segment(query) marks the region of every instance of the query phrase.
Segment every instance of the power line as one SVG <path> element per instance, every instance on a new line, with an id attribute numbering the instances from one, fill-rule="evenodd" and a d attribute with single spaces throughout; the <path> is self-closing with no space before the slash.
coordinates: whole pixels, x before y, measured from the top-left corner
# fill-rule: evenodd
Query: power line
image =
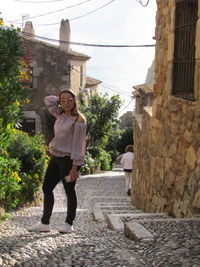
<path id="1" fill-rule="evenodd" d="M 125 95 L 126 96 L 130 96 L 128 97 L 132 96 L 127 93 L 121 92 L 113 89 L 107 86 L 104 86 L 106 85 L 102 83 L 100 86 L 102 86 L 114 92 Z"/>
<path id="2" fill-rule="evenodd" d="M 111 85 L 104 83 L 106 86 L 116 89 L 116 88 Z M 121 90 L 125 93 L 128 93 L 124 90 Z M 116 90 L 120 90 L 122 89 L 118 89 Z"/>
<path id="3" fill-rule="evenodd" d="M 119 115 L 130 105 L 133 100 L 133 97 L 130 102 L 120 111 L 118 115 Z"/>
<path id="4" fill-rule="evenodd" d="M 75 7 L 86 3 L 90 1 L 93 1 L 91 0 L 86 0 L 86 1 L 73 5 L 67 7 L 57 10 L 46 13 L 45 13 L 38 15 L 30 17 L 29 19 L 32 19 L 43 16 L 53 14 L 61 11 Z M 20 20 L 21 19 L 17 19 L 12 21 L 7 21 L 10 22 L 16 22 Z M 115 0 L 111 0 L 113 1 Z"/>
<path id="5" fill-rule="evenodd" d="M 86 16 L 95 12 L 105 7 L 110 4 L 114 1 L 116 0 L 111 0 L 111 1 L 107 3 L 102 6 L 98 7 L 98 8 L 91 11 L 85 14 L 69 19 L 69 21 L 75 20 Z M 57 25 L 61 23 L 59 22 L 55 22 L 57 23 L 42 24 L 34 24 L 37 26 L 48 26 Z"/>
<path id="6" fill-rule="evenodd" d="M 65 0 L 54 0 L 40 1 L 33 1 L 19 0 L 15 0 L 13 1 L 19 2 L 32 3 L 30 4 L 35 3 L 45 3 L 54 2 L 63 1 L 67 1 Z"/>
<path id="7" fill-rule="evenodd" d="M 145 7 L 149 4 L 150 0 L 147 0 L 147 3 L 145 4 L 143 4 L 143 0 L 139 0 L 139 3 L 144 7 Z"/>
<path id="8" fill-rule="evenodd" d="M 119 89 L 114 88 L 116 87 L 110 86 L 113 88 L 111 88 L 107 86 L 106 85 L 105 83 L 101 83 L 100 86 L 102 86 L 110 90 L 118 93 L 121 94 L 131 97 L 129 96 L 132 96 L 127 93 L 128 92 L 124 93 L 120 91 L 118 91 Z M 72 66 L 72 69 L 76 71 L 82 75 L 85 75 L 87 77 L 86 73 L 80 72 L 80 71 L 76 69 Z"/>
<path id="9" fill-rule="evenodd" d="M 70 19 L 70 21 L 78 19 L 84 17 L 97 11 L 105 7 L 115 1 L 116 0 L 112 0 L 106 4 L 103 4 L 105 5 L 98 7 L 100 8 L 95 9 L 92 11 L 80 16 Z"/>
<path id="10" fill-rule="evenodd" d="M 105 85 L 107 84 L 103 83 L 100 85 L 110 90 L 119 93 L 117 94 L 122 94 L 126 96 L 127 96 L 131 97 L 130 96 L 128 93 L 120 92 L 119 89 L 114 88 L 116 87 L 110 86 L 113 88 L 111 88 Z M 39 51 L 27 46 L 24 44 L 23 43 L 22 47 L 28 49 L 30 49 L 31 52 L 36 55 L 41 57 L 45 58 L 47 57 L 39 53 Z M 71 69 L 72 69 L 81 74 L 86 76 L 87 78 L 87 74 L 79 71 L 77 69 L 72 66 L 71 65 Z"/>
<path id="11" fill-rule="evenodd" d="M 118 93 L 119 94 L 120 94 L 131 97 L 132 98 L 131 101 L 118 113 L 120 114 L 128 107 L 133 100 L 133 97 L 127 94 L 124 94 L 124 93 L 117 90 L 112 89 L 107 86 L 105 86 L 105 83 L 103 83 L 100 85 L 110 90 Z M 31 48 L 24 45 L 21 46 L 24 48 L 28 48 L 32 51 L 31 52 L 38 56 L 46 58 L 46 56 L 39 54 L 37 50 Z M 72 69 L 80 73 L 81 74 L 85 75 L 87 78 L 87 74 L 85 73 L 83 73 L 79 71 L 72 66 L 71 67 Z M 110 87 L 114 88 L 113 86 Z"/>
<path id="12" fill-rule="evenodd" d="M 73 42 L 65 41 L 61 41 L 63 43 L 67 43 L 73 45 L 85 46 L 96 47 L 113 48 L 131 48 L 136 47 L 134 48 L 141 47 L 155 47 L 155 44 L 138 45 L 123 45 L 125 44 L 119 45 L 102 44 L 91 44 L 85 43 Z M 24 32 L 20 32 L 23 34 L 25 34 L 32 37 L 35 37 L 42 40 L 54 42 L 61 42 L 59 41 L 61 40 L 50 38 L 44 37 L 28 33 Z"/>
<path id="13" fill-rule="evenodd" d="M 28 49 L 33 53 L 36 55 L 38 55 L 38 56 L 46 58 L 47 57 L 39 53 L 39 51 L 27 46 L 24 44 L 22 44 L 22 47 L 26 49 Z"/>

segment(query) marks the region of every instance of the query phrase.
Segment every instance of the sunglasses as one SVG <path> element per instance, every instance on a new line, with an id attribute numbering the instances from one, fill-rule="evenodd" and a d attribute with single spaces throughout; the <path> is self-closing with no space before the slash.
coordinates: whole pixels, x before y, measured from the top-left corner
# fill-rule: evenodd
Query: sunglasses
<path id="1" fill-rule="evenodd" d="M 66 97 L 68 98 L 61 99 L 60 102 L 64 104 L 65 103 L 70 103 L 74 102 L 74 99 L 71 97 Z"/>

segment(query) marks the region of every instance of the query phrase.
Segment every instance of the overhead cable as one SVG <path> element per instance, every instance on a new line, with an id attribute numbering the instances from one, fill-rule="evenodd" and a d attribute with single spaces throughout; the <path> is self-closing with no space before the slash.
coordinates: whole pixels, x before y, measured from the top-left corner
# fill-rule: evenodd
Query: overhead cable
<path id="1" fill-rule="evenodd" d="M 149 3 L 150 0 L 147 0 L 147 3 L 145 4 L 143 4 L 143 0 L 139 0 L 139 3 L 144 7 L 146 7 Z"/>
<path id="2" fill-rule="evenodd" d="M 27 46 L 23 44 L 22 43 L 22 47 L 26 49 L 30 49 L 31 52 L 36 55 L 41 57 L 46 58 L 46 56 L 41 54 L 40 53 L 39 51 Z M 113 90 L 115 89 L 112 89 L 116 87 L 110 86 L 113 88 L 111 88 L 105 85 L 107 84 L 103 83 L 100 85 L 110 90 L 119 93 L 117 94 L 122 94 L 128 96 L 131 96 L 127 94 L 129 93 L 124 94 L 126 93 L 124 93 L 119 91 L 119 89 Z M 70 66 L 71 68 L 72 69 L 84 76 L 87 77 L 87 75 L 88 74 L 81 72 L 72 66 Z"/>
<path id="3" fill-rule="evenodd" d="M 67 44 L 83 46 L 95 47 L 99 47 L 114 48 L 125 48 L 142 47 L 155 47 L 155 44 L 135 45 L 125 45 L 123 44 L 119 45 L 103 44 L 93 44 L 83 43 L 67 41 L 61 41 L 57 39 L 49 38 L 36 35 L 24 32 L 20 32 L 23 34 L 27 35 L 31 37 L 35 37 L 42 40 L 53 42 L 59 43 L 59 42 L 63 43 L 67 43 Z"/>
<path id="4" fill-rule="evenodd" d="M 133 101 L 133 97 L 130 102 L 120 111 L 119 110 L 119 114 L 118 115 L 122 113 L 131 103 Z"/>
<path id="5" fill-rule="evenodd" d="M 38 56 L 46 58 L 46 56 L 41 54 L 40 55 L 40 51 L 34 49 L 34 48 L 26 46 L 25 44 L 22 44 L 22 48 L 28 49 L 34 54 Z"/>
<path id="6" fill-rule="evenodd" d="M 32 3 L 30 4 L 35 3 L 45 3 L 54 2 L 63 1 L 67 1 L 65 0 L 54 0 L 40 1 L 34 1 L 20 0 L 15 0 L 13 1 L 19 2 Z"/>
<path id="7" fill-rule="evenodd" d="M 68 9 L 84 4 L 90 1 L 93 1 L 91 0 L 86 0 L 86 1 L 70 6 L 57 10 L 50 12 L 34 16 L 29 18 L 30 19 L 34 19 L 39 17 L 48 15 L 52 14 Z M 116 0 L 111 0 L 111 1 L 103 5 L 98 8 L 91 11 L 85 14 L 69 19 L 69 21 L 75 20 L 86 16 L 95 12 L 101 9 L 115 1 Z M 59 24 L 61 22 L 55 22 L 57 23 L 45 24 L 34 24 L 37 26 L 46 26 Z M 7 22 L 16 22 L 21 20 L 19 19 L 15 20 L 9 21 Z"/>
<path id="8" fill-rule="evenodd" d="M 70 21 L 78 19 L 84 17 L 97 11 L 105 7 L 115 1 L 116 0 L 111 0 L 111 1 L 107 3 L 102 6 L 98 7 L 100 8 L 95 9 L 92 11 L 80 16 L 72 18 L 71 20 L 70 18 Z"/>
<path id="9" fill-rule="evenodd" d="M 33 19 L 44 16 L 52 14 L 68 9 L 84 4 L 90 1 L 93 1 L 91 0 L 86 0 L 86 1 L 73 5 L 57 10 L 46 13 L 45 13 L 38 15 L 30 17 L 29 19 Z M 20 19 L 15 19 L 17 20 L 7 21 L 10 22 L 16 22 L 22 20 Z M 113 1 L 115 0 L 111 0 Z"/>
<path id="10" fill-rule="evenodd" d="M 117 88 L 114 87 L 113 86 L 106 83 L 103 83 L 107 86 L 115 89 Z M 118 89 L 116 90 L 121 90 L 125 93 L 127 93 L 127 91 L 120 89 Z"/>
<path id="11" fill-rule="evenodd" d="M 132 96 L 127 93 L 125 93 L 121 91 L 116 90 L 107 86 L 103 83 L 101 83 L 100 86 L 103 86 L 105 88 L 117 93 L 122 94 L 126 96 L 127 96 L 131 97 Z"/>
<path id="12" fill-rule="evenodd" d="M 110 86 L 106 86 L 106 84 L 105 83 L 101 83 L 100 86 L 102 86 L 110 90 L 119 93 L 117 94 L 121 94 L 131 97 L 131 95 L 130 95 L 126 92 L 119 91 L 119 89 L 114 88 L 116 87 Z M 85 75 L 87 77 L 86 73 L 81 72 L 72 66 L 71 68 L 82 75 Z M 111 87 L 113 88 L 110 88 Z"/>
<path id="13" fill-rule="evenodd" d="M 110 4 L 114 1 L 116 0 L 111 0 L 111 1 L 107 3 L 102 6 L 98 7 L 98 8 L 91 11 L 85 14 L 69 19 L 69 21 L 77 20 L 78 19 L 84 17 L 97 11 L 105 7 Z M 61 23 L 59 22 L 54 22 L 56 23 L 41 24 L 34 24 L 37 26 L 46 26 L 57 25 Z"/>

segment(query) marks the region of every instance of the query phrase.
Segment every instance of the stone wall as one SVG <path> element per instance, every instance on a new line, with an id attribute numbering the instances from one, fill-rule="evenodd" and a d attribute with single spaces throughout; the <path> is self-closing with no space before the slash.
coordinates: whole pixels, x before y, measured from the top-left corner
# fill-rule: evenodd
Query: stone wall
<path id="1" fill-rule="evenodd" d="M 132 198 L 132 203 L 147 212 L 167 212 L 177 217 L 191 217 L 200 213 L 200 135 L 199 131 L 200 127 L 200 108 L 198 96 L 200 71 L 199 64 L 200 52 L 200 42 L 196 40 L 196 59 L 198 59 L 195 71 L 195 89 L 196 101 L 193 102 L 171 96 L 171 91 L 173 50 L 174 36 L 174 19 L 175 1 L 167 0 L 157 0 L 157 4 L 158 8 L 157 13 L 156 40 L 155 75 L 154 95 L 155 99 L 152 108 L 143 108 L 142 126 L 135 120 L 134 127 L 134 148 L 135 156 L 133 177 Z M 200 32 L 200 23 L 198 19 L 197 28 L 197 32 Z M 197 34 L 197 40 L 199 38 L 199 34 Z"/>

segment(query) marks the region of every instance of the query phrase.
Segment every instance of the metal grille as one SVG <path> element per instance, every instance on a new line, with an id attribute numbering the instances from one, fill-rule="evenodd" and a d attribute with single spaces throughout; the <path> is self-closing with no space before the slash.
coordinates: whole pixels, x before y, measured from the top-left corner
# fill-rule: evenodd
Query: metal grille
<path id="1" fill-rule="evenodd" d="M 175 96 L 186 99 L 194 101 L 195 100 L 194 95 L 194 82 L 195 60 L 195 44 L 196 28 L 198 9 L 198 0 L 184 0 L 177 2 L 176 6 L 175 23 L 175 36 L 174 51 L 173 74 L 173 81 L 172 94 Z"/>

